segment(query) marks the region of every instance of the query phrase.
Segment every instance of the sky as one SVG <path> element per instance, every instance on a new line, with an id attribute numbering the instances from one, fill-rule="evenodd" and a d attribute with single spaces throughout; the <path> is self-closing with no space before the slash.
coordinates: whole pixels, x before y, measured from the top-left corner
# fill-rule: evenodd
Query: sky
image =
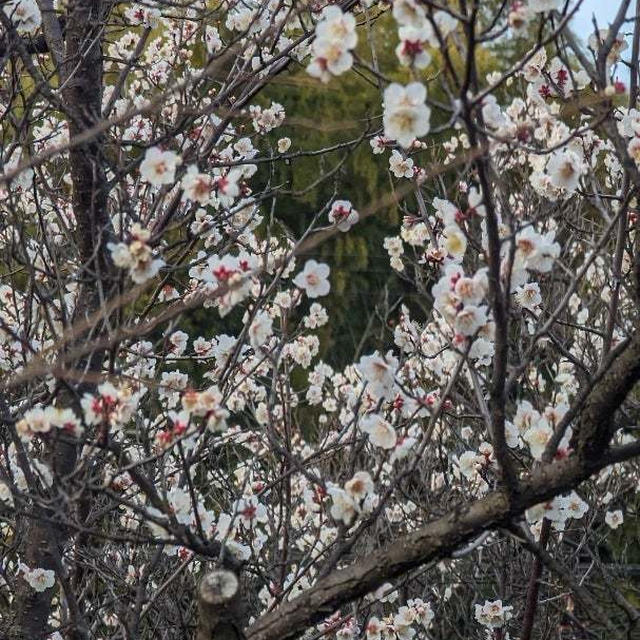
<path id="1" fill-rule="evenodd" d="M 574 32 L 585 40 L 593 31 L 592 17 L 594 13 L 600 28 L 606 28 L 610 22 L 612 22 L 620 5 L 619 0 L 584 0 L 580 9 L 572 21 L 572 25 Z M 633 8 L 636 2 L 631 2 Z"/>
<path id="2" fill-rule="evenodd" d="M 585 44 L 589 36 L 594 32 L 593 21 L 593 15 L 595 15 L 599 28 L 607 28 L 614 19 L 620 5 L 620 0 L 584 0 L 579 10 L 573 19 L 571 25 L 573 31 Z M 617 77 L 624 81 L 628 78 L 629 72 L 626 66 L 619 64 L 616 70 Z M 629 17 L 633 14 L 636 4 L 635 0 L 630 3 Z M 632 26 L 628 24 L 623 26 L 622 31 L 627 33 L 632 30 Z M 628 59 L 630 48 L 622 55 L 623 59 Z M 628 36 L 627 41 L 631 39 Z"/>

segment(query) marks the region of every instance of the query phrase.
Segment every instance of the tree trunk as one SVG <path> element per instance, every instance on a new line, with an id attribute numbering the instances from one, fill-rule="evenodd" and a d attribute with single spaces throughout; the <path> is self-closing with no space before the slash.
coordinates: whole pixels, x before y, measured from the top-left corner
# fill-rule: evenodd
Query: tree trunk
<path id="1" fill-rule="evenodd" d="M 76 242 L 81 263 L 78 300 L 72 324 L 96 312 L 108 297 L 111 273 L 106 244 L 110 223 L 107 207 L 107 183 L 104 165 L 103 136 L 97 136 L 85 144 L 70 149 L 70 166 L 73 189 L 73 209 L 76 220 Z M 66 18 L 64 59 L 59 69 L 59 80 L 71 139 L 94 126 L 100 120 L 102 97 L 103 63 L 102 46 L 104 27 L 110 5 L 102 0 L 70 0 Z M 55 439 L 47 445 L 46 457 L 55 478 L 50 497 L 54 507 L 44 509 L 35 504 L 30 515 L 23 520 L 20 558 L 31 568 L 39 567 L 54 570 L 59 575 L 64 549 L 69 540 L 69 532 L 62 523 L 69 515 L 59 489 L 64 480 L 75 468 L 77 453 L 75 446 Z M 58 585 L 39 593 L 33 590 L 24 580 L 20 580 L 17 590 L 12 638 L 39 640 L 47 635 L 52 598 Z M 80 383 L 74 389 L 63 383 L 59 388 L 57 399 L 59 406 L 77 406 L 77 399 L 90 385 Z M 77 371 L 99 371 L 105 352 L 92 353 L 81 361 L 70 365 Z M 72 627 L 64 634 L 70 638 L 86 638 L 88 633 L 79 620 L 72 620 Z M 70 340 L 69 348 L 95 337 L 95 332 L 86 329 Z M 58 26 L 46 35 L 61 33 Z M 58 20 L 53 14 L 48 14 L 48 20 Z M 49 42 L 50 51 L 54 51 L 55 45 Z"/>

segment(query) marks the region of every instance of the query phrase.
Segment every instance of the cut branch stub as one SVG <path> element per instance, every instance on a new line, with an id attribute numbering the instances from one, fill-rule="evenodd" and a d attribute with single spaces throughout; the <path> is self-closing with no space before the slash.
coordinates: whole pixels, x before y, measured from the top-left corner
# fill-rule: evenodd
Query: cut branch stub
<path id="1" fill-rule="evenodd" d="M 241 597 L 240 583 L 238 577 L 234 572 L 220 568 L 205 575 L 198 588 L 198 601 L 199 619 L 197 640 L 238 640 L 243 637 L 242 629 L 245 621 L 243 619 L 244 609 Z"/>
<path id="2" fill-rule="evenodd" d="M 225 570 L 216 570 L 205 575 L 200 584 L 199 593 L 201 600 L 208 605 L 220 605 L 228 602 L 237 594 L 239 587 L 239 582 L 237 577 L 233 572 Z"/>

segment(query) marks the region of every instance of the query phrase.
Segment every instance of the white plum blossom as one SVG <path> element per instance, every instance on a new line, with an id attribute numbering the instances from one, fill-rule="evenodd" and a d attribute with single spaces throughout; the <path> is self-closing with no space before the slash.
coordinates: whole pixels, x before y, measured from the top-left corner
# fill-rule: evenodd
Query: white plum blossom
<path id="1" fill-rule="evenodd" d="M 373 480 L 368 472 L 364 471 L 360 471 L 355 473 L 351 480 L 346 482 L 344 488 L 348 495 L 355 501 L 363 500 L 367 495 L 372 493 L 374 488 Z"/>
<path id="2" fill-rule="evenodd" d="M 343 232 L 347 232 L 352 226 L 358 222 L 359 216 L 358 212 L 354 209 L 350 201 L 346 200 L 336 200 L 333 203 L 330 211 L 328 215 L 329 221 L 337 226 L 338 229 Z"/>
<path id="3" fill-rule="evenodd" d="M 605 515 L 605 522 L 609 528 L 613 530 L 617 529 L 624 521 L 623 512 L 620 510 L 613 511 L 607 511 Z"/>
<path id="4" fill-rule="evenodd" d="M 305 326 L 310 329 L 314 329 L 325 325 L 328 321 L 328 315 L 326 309 L 319 304 L 314 302 L 310 307 L 308 316 L 305 317 L 304 322 Z"/>
<path id="5" fill-rule="evenodd" d="M 548 174 L 552 185 L 569 193 L 573 193 L 577 189 L 580 177 L 584 174 L 584 164 L 577 154 L 569 150 L 560 150 L 551 155 L 546 168 Z"/>
<path id="6" fill-rule="evenodd" d="M 467 240 L 464 234 L 458 225 L 454 224 L 449 224 L 442 232 L 443 239 L 442 244 L 442 248 L 452 257 L 457 260 L 461 260 L 465 255 L 467 248 Z"/>
<path id="7" fill-rule="evenodd" d="M 377 397 L 389 399 L 392 395 L 394 391 L 395 381 L 394 376 L 398 366 L 398 360 L 389 352 L 384 357 L 377 352 L 370 355 L 362 357 L 358 363 L 357 368 L 368 385 L 368 390 Z"/>
<path id="8" fill-rule="evenodd" d="M 395 140 L 403 147 L 408 148 L 414 140 L 428 134 L 430 127 L 430 110 L 425 103 L 426 97 L 426 88 L 422 83 L 414 82 L 406 86 L 395 83 L 389 84 L 384 93 L 384 110 L 383 119 L 385 136 L 390 139 Z"/>
<path id="9" fill-rule="evenodd" d="M 411 25 L 401 26 L 398 33 L 400 41 L 396 49 L 396 53 L 402 65 L 409 66 L 413 66 L 418 69 L 426 68 L 431 63 L 431 57 L 427 50 L 431 43 L 434 37 L 433 30 L 429 22 L 425 22 L 417 26 Z"/>
<path id="10" fill-rule="evenodd" d="M 404 247 L 401 238 L 392 236 L 384 239 L 383 246 L 390 256 L 390 264 L 392 268 L 398 271 L 402 271 L 404 268 L 401 258 L 404 252 Z"/>
<path id="11" fill-rule="evenodd" d="M 330 269 L 328 265 L 314 261 L 316 260 L 308 260 L 303 269 L 293 280 L 294 284 L 305 291 L 308 298 L 315 298 L 325 296 L 329 293 L 330 289 L 329 277 Z"/>
<path id="12" fill-rule="evenodd" d="M 516 237 L 516 261 L 521 258 L 523 267 L 531 270 L 544 273 L 550 270 L 555 260 L 560 254 L 560 248 L 559 244 L 555 242 L 555 232 L 551 231 L 544 235 L 539 234 L 530 225 L 518 233 Z M 512 276 L 512 287 L 516 287 L 521 285 L 514 285 L 514 280 Z"/>
<path id="13" fill-rule="evenodd" d="M 473 336 L 480 328 L 486 324 L 487 318 L 486 308 L 482 306 L 467 305 L 455 316 L 454 327 L 457 332 L 464 336 Z"/>
<path id="14" fill-rule="evenodd" d="M 389 143 L 389 141 L 383 136 L 379 135 L 374 137 L 370 140 L 370 145 L 372 149 L 372 153 L 375 155 L 383 154 Z"/>
<path id="15" fill-rule="evenodd" d="M 353 63 L 353 57 L 350 51 L 357 45 L 357 36 L 355 32 L 355 17 L 350 13 L 345 13 L 336 5 L 329 5 L 323 9 L 321 18 L 316 27 L 316 33 L 312 46 L 313 60 L 307 68 L 309 74 L 320 79 L 324 82 L 328 82 L 332 76 L 340 75 L 350 69 Z"/>
<path id="16" fill-rule="evenodd" d="M 521 0 L 515 2 L 511 5 L 511 9 L 508 15 L 508 23 L 510 28 L 515 35 L 524 35 L 532 17 L 532 12 L 528 4 Z"/>
<path id="17" fill-rule="evenodd" d="M 398 0 L 393 3 L 393 18 L 401 25 L 407 25 L 424 24 L 426 21 L 426 14 L 425 9 L 418 0 Z"/>
<path id="18" fill-rule="evenodd" d="M 140 166 L 140 174 L 143 180 L 155 186 L 167 185 L 174 184 L 176 169 L 182 162 L 181 157 L 173 151 L 163 151 L 158 147 L 150 147 L 145 153 L 144 159 Z"/>
<path id="19" fill-rule="evenodd" d="M 252 120 L 253 127 L 256 132 L 263 133 L 267 133 L 278 127 L 283 123 L 285 116 L 285 112 L 283 107 L 280 103 L 272 102 L 269 108 L 264 108 L 259 105 L 250 105 L 249 110 Z"/>
<path id="20" fill-rule="evenodd" d="M 454 286 L 454 292 L 464 304 L 476 305 L 480 303 L 485 296 L 487 290 L 486 285 L 483 281 L 481 272 L 479 272 L 472 278 L 464 276 L 457 279 Z"/>
<path id="21" fill-rule="evenodd" d="M 343 489 L 339 487 L 330 487 L 326 490 L 332 499 L 331 515 L 336 521 L 341 521 L 346 525 L 350 525 L 358 513 L 354 499 Z"/>
<path id="22" fill-rule="evenodd" d="M 212 202 L 216 185 L 214 178 L 208 174 L 199 172 L 197 165 L 190 165 L 182 179 L 181 186 L 184 191 L 185 197 L 202 205 L 206 205 Z"/>
<path id="23" fill-rule="evenodd" d="M 391 424 L 383 418 L 377 414 L 368 414 L 360 419 L 360 427 L 363 432 L 368 434 L 370 442 L 375 446 L 385 449 L 393 449 L 396 445 L 397 439 L 397 435 L 395 430 Z"/>
<path id="24" fill-rule="evenodd" d="M 475 618 L 480 624 L 490 629 L 502 628 L 512 617 L 512 613 L 513 607 L 504 605 L 501 600 L 494 601 L 486 601 L 483 605 L 475 604 Z"/>
<path id="25" fill-rule="evenodd" d="M 217 175 L 214 179 L 214 183 L 217 197 L 220 202 L 223 206 L 231 206 L 236 198 L 240 195 L 240 182 L 245 173 L 243 169 L 235 168 L 225 173 Z"/>
<path id="26" fill-rule="evenodd" d="M 450 14 L 448 11 L 441 10 L 435 12 L 433 16 L 435 22 L 443 38 L 447 38 L 456 28 L 458 24 L 457 18 Z"/>
<path id="27" fill-rule="evenodd" d="M 387 625 L 381 622 L 377 616 L 371 616 L 368 620 L 367 624 L 365 628 L 367 640 L 381 640 L 387 635 L 386 633 Z"/>
<path id="28" fill-rule="evenodd" d="M 616 123 L 616 126 L 620 135 L 626 138 L 631 138 L 640 135 L 640 110 L 633 108 L 626 110 L 622 110 Z"/>
<path id="29" fill-rule="evenodd" d="M 497 99 L 492 95 L 488 95 L 483 102 L 482 111 L 482 115 L 485 122 L 488 126 L 497 129 L 506 126 L 509 122 L 508 118 L 505 116 L 497 102 Z"/>
<path id="30" fill-rule="evenodd" d="M 40 27 L 42 20 L 41 13 L 36 0 L 10 0 L 3 4 L 3 11 L 11 20 L 14 24 L 18 33 L 23 34 L 33 33 Z"/>
<path id="31" fill-rule="evenodd" d="M 399 607 L 398 613 L 394 615 L 392 627 L 397 637 L 401 640 L 410 640 L 415 635 L 415 631 L 412 627 L 415 620 L 415 612 L 410 608 L 406 606 Z"/>
<path id="32" fill-rule="evenodd" d="M 234 509 L 234 513 L 242 525 L 248 528 L 253 528 L 268 521 L 268 515 L 267 508 L 254 496 L 246 496 L 236 502 Z"/>
<path id="33" fill-rule="evenodd" d="M 49 432 L 52 427 L 50 413 L 43 408 L 37 406 L 25 412 L 22 419 L 17 422 L 16 427 L 16 431 L 22 439 L 27 440 L 36 434 L 43 434 Z"/>
<path id="34" fill-rule="evenodd" d="M 533 283 L 528 283 L 517 288 L 514 297 L 518 304 L 525 309 L 532 311 L 536 311 L 542 300 L 540 293 L 540 288 L 538 283 L 532 282 Z"/>
<path id="35" fill-rule="evenodd" d="M 289 149 L 291 145 L 291 139 L 287 137 L 286 137 L 279 139 L 277 143 L 277 148 L 279 153 L 286 153 Z"/>
<path id="36" fill-rule="evenodd" d="M 482 467 L 483 462 L 483 458 L 474 451 L 466 451 L 459 456 L 458 459 L 457 464 L 461 474 L 468 479 L 474 479 L 478 474 L 479 469 Z"/>
<path id="37" fill-rule="evenodd" d="M 341 41 L 345 47 L 351 49 L 355 47 L 357 43 L 357 36 L 355 31 L 356 23 L 355 17 L 350 13 L 345 13 L 336 5 L 328 5 L 322 11 L 321 18 L 316 27 L 316 38 L 321 39 L 327 39 L 335 41 Z"/>
<path id="38" fill-rule="evenodd" d="M 266 311 L 259 311 L 256 315 L 249 329 L 249 334 L 251 345 L 255 348 L 261 347 L 273 333 L 273 320 Z"/>
<path id="39" fill-rule="evenodd" d="M 151 236 L 150 232 L 137 223 L 130 229 L 130 242 L 108 243 L 107 247 L 110 251 L 113 262 L 116 266 L 122 269 L 128 269 L 129 275 L 134 283 L 141 284 L 156 276 L 165 263 L 162 259 L 153 257 L 153 250 L 148 243 Z"/>
<path id="40" fill-rule="evenodd" d="M 634 160 L 636 164 L 640 167 L 640 136 L 635 136 L 637 137 L 632 138 L 629 143 L 627 147 L 627 151 L 630 157 Z"/>
<path id="41" fill-rule="evenodd" d="M 565 509 L 568 516 L 575 520 L 581 519 L 588 510 L 588 505 L 574 490 L 567 498 L 565 504 Z"/>
<path id="42" fill-rule="evenodd" d="M 532 456 L 537 460 L 541 459 L 547 444 L 553 433 L 553 431 L 546 419 L 540 418 L 524 433 L 522 437 L 528 445 Z"/>
<path id="43" fill-rule="evenodd" d="M 25 580 L 34 591 L 38 592 L 42 592 L 53 587 L 55 583 L 55 571 L 41 568 L 30 569 L 27 565 L 22 564 L 21 567 L 23 576 Z"/>
<path id="44" fill-rule="evenodd" d="M 435 614 L 429 602 L 426 602 L 419 598 L 417 598 L 408 600 L 407 604 L 412 611 L 416 622 L 419 622 L 425 630 L 429 629 L 435 617 Z"/>
<path id="45" fill-rule="evenodd" d="M 393 150 L 391 155 L 389 158 L 389 167 L 394 176 L 398 178 L 412 178 L 414 174 L 414 163 L 412 159 L 407 157 L 406 158 L 397 150 Z"/>

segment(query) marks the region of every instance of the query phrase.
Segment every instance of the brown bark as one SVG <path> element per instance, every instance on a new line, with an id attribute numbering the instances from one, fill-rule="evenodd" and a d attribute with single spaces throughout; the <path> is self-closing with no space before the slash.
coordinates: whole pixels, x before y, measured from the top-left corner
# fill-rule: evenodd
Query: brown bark
<path id="1" fill-rule="evenodd" d="M 538 599 L 540 587 L 540 579 L 542 575 L 543 567 L 543 563 L 541 558 L 538 554 L 534 558 L 531 564 L 531 570 L 528 583 L 525 607 L 522 620 L 521 640 L 530 640 L 534 625 L 538 603 Z M 544 518 L 541 531 L 539 544 L 541 549 L 544 551 L 549 539 L 551 527 L 551 522 Z"/>
<path id="2" fill-rule="evenodd" d="M 586 463 L 596 462 L 607 447 L 615 431 L 614 414 L 640 377 L 640 337 L 635 336 L 624 351 L 613 363 L 598 384 L 596 384 L 586 399 L 580 411 L 580 415 L 573 439 L 573 445 Z"/>
<path id="3" fill-rule="evenodd" d="M 97 136 L 85 144 L 70 149 L 70 167 L 73 189 L 73 210 L 77 221 L 76 238 L 82 265 L 80 291 L 74 320 L 92 313 L 101 307 L 108 294 L 110 268 L 106 245 L 109 222 L 107 206 L 107 184 L 103 158 L 103 138 Z M 100 119 L 102 96 L 102 33 L 108 8 L 102 0 L 73 0 L 67 7 L 64 60 L 59 68 L 59 81 L 63 87 L 62 93 L 71 138 L 78 136 L 95 125 Z M 46 456 L 54 474 L 55 482 L 50 494 L 51 506 L 46 508 L 34 506 L 29 518 L 24 518 L 21 544 L 23 561 L 31 568 L 40 567 L 55 570 L 59 577 L 64 547 L 68 540 L 68 533 L 64 527 L 54 524 L 67 507 L 59 488 L 76 464 L 77 453 L 74 445 L 55 439 L 47 446 Z M 37 640 L 46 636 L 52 598 L 57 586 L 38 594 L 23 580 L 19 580 L 14 606 L 16 611 L 12 634 L 12 638 Z M 97 370 L 101 365 L 104 351 L 95 351 L 72 365 L 75 370 Z M 81 384 L 75 389 L 62 387 L 57 400 L 64 406 L 72 406 L 86 386 Z M 49 41 L 49 50 L 55 52 L 59 47 L 59 41 L 50 41 L 61 34 L 60 26 L 52 23 L 57 18 L 50 12 L 45 36 Z M 87 631 L 80 620 L 72 620 L 72 628 L 66 633 L 69 638 L 87 638 Z M 79 336 L 76 343 L 91 340 L 92 335 L 86 332 Z"/>

